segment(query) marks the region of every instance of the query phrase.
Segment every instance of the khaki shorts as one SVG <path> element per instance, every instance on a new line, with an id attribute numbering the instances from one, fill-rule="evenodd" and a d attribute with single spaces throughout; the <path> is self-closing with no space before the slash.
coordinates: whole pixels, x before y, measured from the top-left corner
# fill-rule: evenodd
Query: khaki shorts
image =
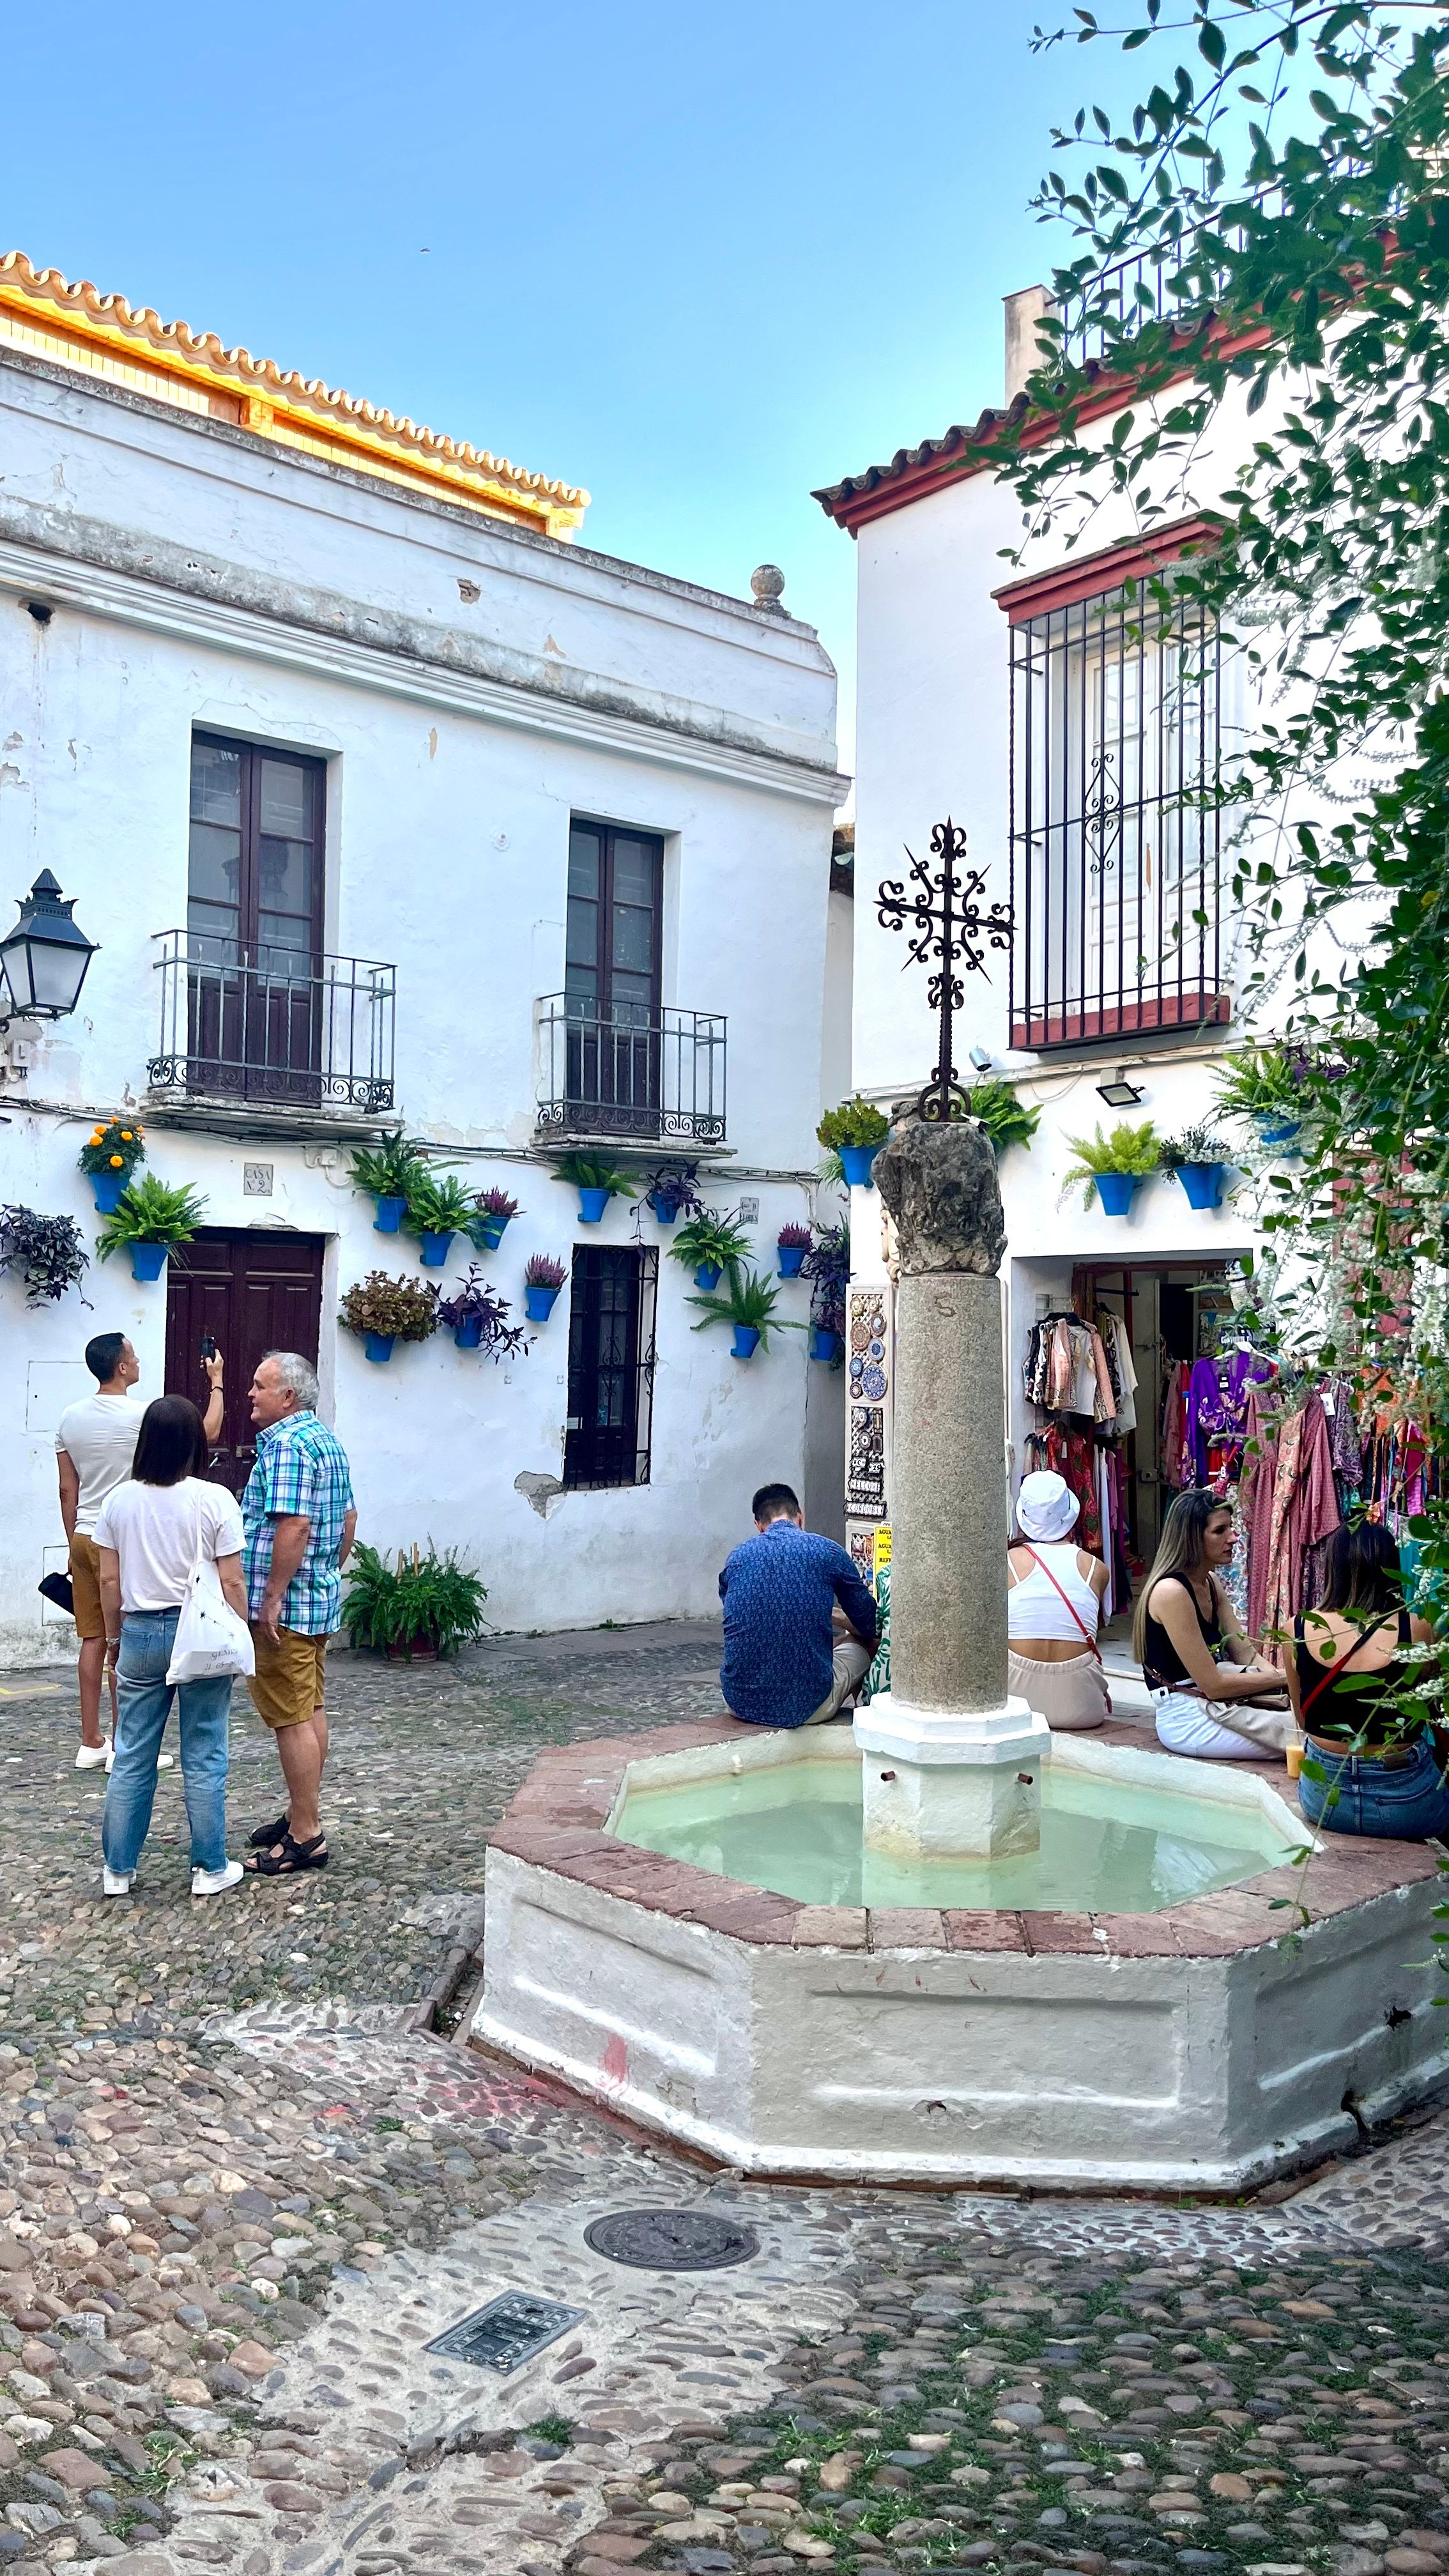
<path id="1" fill-rule="evenodd" d="M 106 1634 L 99 1584 L 99 1552 L 94 1537 L 76 1532 L 69 1542 L 69 1569 L 74 1595 L 73 1617 L 81 1641 L 101 1640 Z"/>
<path id="2" fill-rule="evenodd" d="M 256 1673 L 247 1683 L 253 1703 L 264 1723 L 277 1731 L 309 1720 L 324 1703 L 325 1659 L 329 1638 L 325 1635 L 312 1636 L 281 1629 L 275 1646 L 255 1624 L 251 1630 L 255 1652 Z"/>

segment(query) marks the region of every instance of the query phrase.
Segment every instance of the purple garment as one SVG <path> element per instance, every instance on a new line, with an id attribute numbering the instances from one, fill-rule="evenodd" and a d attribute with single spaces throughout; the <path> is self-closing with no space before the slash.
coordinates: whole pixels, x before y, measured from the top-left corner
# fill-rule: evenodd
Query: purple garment
<path id="1" fill-rule="evenodd" d="M 1196 1484 L 1201 1488 L 1209 1483 L 1208 1441 L 1242 1441 L 1246 1435 L 1249 1385 L 1263 1383 L 1270 1373 L 1266 1361 L 1241 1348 L 1234 1352 L 1223 1377 L 1219 1374 L 1222 1362 L 1206 1358 L 1198 1359 L 1191 1372 L 1185 1403 L 1185 1443 L 1192 1459 Z"/>

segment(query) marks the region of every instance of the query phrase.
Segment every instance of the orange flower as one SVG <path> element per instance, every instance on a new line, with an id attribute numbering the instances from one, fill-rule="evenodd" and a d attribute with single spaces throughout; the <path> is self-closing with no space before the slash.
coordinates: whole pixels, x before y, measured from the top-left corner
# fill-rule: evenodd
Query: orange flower
<path id="1" fill-rule="evenodd" d="M 113 1169 L 122 1169 L 124 1166 L 124 1158 L 117 1154 L 110 1156 L 110 1167 Z"/>
<path id="2" fill-rule="evenodd" d="M 133 1141 L 132 1131 L 128 1130 L 122 1130 L 121 1135 L 122 1141 L 128 1142 Z"/>

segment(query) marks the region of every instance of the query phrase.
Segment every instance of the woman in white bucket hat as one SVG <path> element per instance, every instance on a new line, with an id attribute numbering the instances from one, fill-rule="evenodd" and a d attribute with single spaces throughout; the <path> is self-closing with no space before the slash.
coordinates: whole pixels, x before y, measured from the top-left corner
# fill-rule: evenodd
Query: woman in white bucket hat
<path id="1" fill-rule="evenodd" d="M 1026 1476 L 1018 1492 L 1016 1510 L 1017 1537 L 1009 1550 L 1008 1643 L 1009 1691 L 1027 1702 L 1056 1731 L 1083 1731 L 1103 1724 L 1111 1705 L 1096 1637 L 1108 1576 L 1106 1564 L 1075 1545 L 1071 1538 L 1081 1505 L 1060 1474 L 1043 1470 Z"/>

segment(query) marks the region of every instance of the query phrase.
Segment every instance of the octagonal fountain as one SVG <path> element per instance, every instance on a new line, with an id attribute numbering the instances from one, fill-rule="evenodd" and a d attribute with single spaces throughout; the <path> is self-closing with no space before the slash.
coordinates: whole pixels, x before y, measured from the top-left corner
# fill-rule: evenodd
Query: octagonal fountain
<path id="1" fill-rule="evenodd" d="M 1333 2151 L 1449 2074 L 1449 2026 L 1432 2008 L 1436 1856 L 1430 1847 L 1324 1837 L 1305 1876 L 1291 1856 L 1312 1840 L 1280 1762 L 1188 1763 L 1122 1726 L 1059 1738 L 1006 1690 L 1004 1433 L 998 1265 L 1003 1244 L 993 1156 L 975 1127 L 899 1128 L 876 1171 L 900 1238 L 892 1692 L 844 1726 L 774 1734 L 724 1720 L 546 1753 L 494 1836 L 487 1856 L 486 1976 L 469 2035 L 745 2172 L 827 2178 L 1235 2191 Z"/>

